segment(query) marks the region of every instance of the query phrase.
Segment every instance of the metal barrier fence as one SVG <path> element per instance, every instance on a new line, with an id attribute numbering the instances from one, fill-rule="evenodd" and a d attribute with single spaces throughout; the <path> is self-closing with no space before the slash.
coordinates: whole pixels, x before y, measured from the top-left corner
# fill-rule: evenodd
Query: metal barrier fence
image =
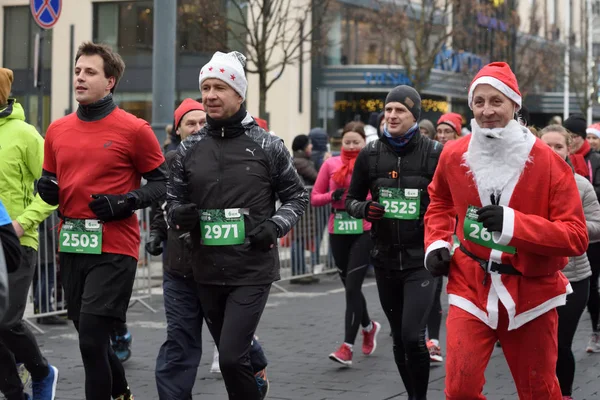
<path id="1" fill-rule="evenodd" d="M 281 267 L 281 280 L 288 280 L 337 271 L 331 254 L 327 227 L 331 206 L 313 207 L 309 205 L 304 215 L 293 229 L 279 241 L 279 252 Z M 57 252 L 59 245 L 58 229 L 59 219 L 56 212 L 39 225 L 39 247 L 36 267 L 24 319 L 38 332 L 45 333 L 34 321 L 38 318 L 66 314 L 67 308 L 60 278 L 60 270 Z M 155 312 L 150 303 L 153 288 L 160 287 L 162 283 L 162 258 L 150 256 L 145 250 L 145 245 L 148 241 L 151 221 L 150 208 L 137 211 L 141 235 L 138 266 L 130 306 L 138 303 Z M 310 193 L 313 187 L 307 187 Z"/>
<path id="2" fill-rule="evenodd" d="M 303 216 L 290 233 L 280 240 L 279 247 L 279 253 L 281 265 L 281 280 L 287 280 L 336 271 L 335 263 L 331 254 L 329 243 L 328 224 L 331 206 L 313 207 L 309 204 Z M 310 195 L 313 186 L 307 186 Z"/>

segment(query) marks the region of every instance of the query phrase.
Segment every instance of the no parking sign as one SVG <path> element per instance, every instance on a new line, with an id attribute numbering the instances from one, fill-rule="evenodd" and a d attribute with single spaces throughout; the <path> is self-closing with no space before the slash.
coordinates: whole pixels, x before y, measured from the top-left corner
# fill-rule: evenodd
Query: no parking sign
<path id="1" fill-rule="evenodd" d="M 51 29 L 59 19 L 62 7 L 62 0 L 30 0 L 30 7 L 32 15 L 36 23 L 43 29 Z"/>

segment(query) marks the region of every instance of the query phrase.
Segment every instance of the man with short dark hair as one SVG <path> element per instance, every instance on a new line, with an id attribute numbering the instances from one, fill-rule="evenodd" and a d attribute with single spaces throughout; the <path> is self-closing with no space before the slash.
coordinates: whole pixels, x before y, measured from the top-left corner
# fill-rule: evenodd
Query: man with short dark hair
<path id="1" fill-rule="evenodd" d="M 257 381 L 267 381 L 264 370 L 255 375 L 249 355 L 252 340 L 266 303 L 272 282 L 279 279 L 279 260 L 276 239 L 285 235 L 299 219 L 308 204 L 308 194 L 295 170 L 289 153 L 281 139 L 260 128 L 242 105 L 245 100 L 247 85 L 244 69 L 245 57 L 238 52 L 224 53 L 216 52 L 213 57 L 201 70 L 199 79 L 204 108 L 207 113 L 207 124 L 199 133 L 190 136 L 180 144 L 171 168 L 167 194 L 168 221 L 171 227 L 182 232 L 190 232 L 190 238 L 194 277 L 198 285 L 198 294 L 208 327 L 219 349 L 221 370 L 230 399 L 257 400 L 266 397 L 266 386 L 257 386 Z M 276 196 L 282 202 L 281 208 L 275 209 Z"/>
<path id="2" fill-rule="evenodd" d="M 72 319 L 79 334 L 79 345 L 85 370 L 85 391 L 87 400 L 106 400 L 112 397 L 119 400 L 133 399 L 121 364 L 109 345 L 109 337 L 115 323 L 125 321 L 137 268 L 140 240 L 139 224 L 134 211 L 148 206 L 165 193 L 166 171 L 160 145 L 148 123 L 118 108 L 114 102 L 112 95 L 125 67 L 121 57 L 108 46 L 84 42 L 77 52 L 74 78 L 75 96 L 79 104 L 77 111 L 52 123 L 47 132 L 45 146 L 44 173 L 38 184 L 39 193 L 46 202 L 59 205 L 62 221 L 59 238 L 61 274 L 68 304 L 68 317 Z M 147 184 L 140 189 L 141 177 L 146 178 Z"/>
<path id="3" fill-rule="evenodd" d="M 435 281 L 429 272 L 423 268 L 424 250 L 423 245 L 424 231 L 423 218 L 429 204 L 427 188 L 433 176 L 443 145 L 421 134 L 418 123 L 421 112 L 421 96 L 414 88 L 401 84 L 390 91 L 385 100 L 385 123 L 381 136 L 363 148 L 357 157 L 346 201 L 346 209 L 351 216 L 372 222 L 371 235 L 375 244 L 371 254 L 371 263 L 374 267 L 381 305 L 388 319 L 392 330 L 394 359 L 410 399 L 421 400 L 426 398 L 429 380 L 430 357 L 425 344 L 425 328 L 435 291 Z M 366 199 L 370 192 L 372 199 Z"/>

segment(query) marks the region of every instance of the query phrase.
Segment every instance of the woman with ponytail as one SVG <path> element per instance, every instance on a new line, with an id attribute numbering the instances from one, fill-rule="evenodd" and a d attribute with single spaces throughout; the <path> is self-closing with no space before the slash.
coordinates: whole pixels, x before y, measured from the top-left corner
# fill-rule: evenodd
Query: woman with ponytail
<path id="1" fill-rule="evenodd" d="M 354 121 L 347 123 L 342 132 L 342 146 L 341 155 L 327 159 L 321 167 L 311 195 L 311 204 L 316 207 L 332 204 L 328 228 L 332 253 L 346 293 L 345 334 L 344 341 L 336 352 L 330 354 L 329 358 L 346 366 L 352 365 L 353 346 L 360 325 L 362 325 L 363 340 L 362 353 L 369 356 L 375 351 L 377 335 L 381 328 L 380 324 L 370 319 L 367 309 L 366 302 L 361 289 L 369 264 L 369 256 L 373 245 L 370 236 L 371 224 L 365 220 L 358 220 L 349 216 L 345 210 L 345 196 L 350 183 L 355 161 L 360 151 L 367 144 L 363 123 Z"/>

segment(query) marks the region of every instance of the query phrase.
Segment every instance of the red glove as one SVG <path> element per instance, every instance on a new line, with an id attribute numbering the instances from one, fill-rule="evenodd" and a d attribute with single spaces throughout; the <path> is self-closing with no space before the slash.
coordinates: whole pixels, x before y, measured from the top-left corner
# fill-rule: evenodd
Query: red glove
<path id="1" fill-rule="evenodd" d="M 367 204 L 365 215 L 365 219 L 370 222 L 378 221 L 378 220 L 382 219 L 385 213 L 385 209 L 384 206 L 379 203 L 372 201 Z"/>

